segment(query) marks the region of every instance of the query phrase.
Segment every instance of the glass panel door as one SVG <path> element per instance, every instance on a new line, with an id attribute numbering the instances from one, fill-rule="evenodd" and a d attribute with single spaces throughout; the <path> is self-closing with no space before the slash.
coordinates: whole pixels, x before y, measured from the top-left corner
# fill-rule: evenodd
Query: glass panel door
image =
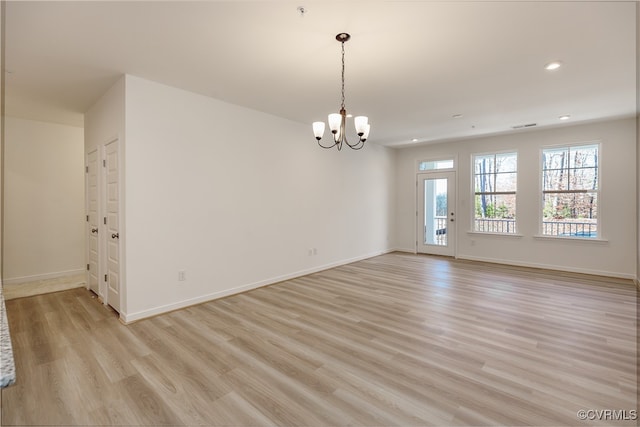
<path id="1" fill-rule="evenodd" d="M 417 252 L 451 256 L 455 255 L 455 211 L 454 207 L 455 199 L 455 172 L 435 172 L 434 173 L 418 174 L 418 205 Z"/>

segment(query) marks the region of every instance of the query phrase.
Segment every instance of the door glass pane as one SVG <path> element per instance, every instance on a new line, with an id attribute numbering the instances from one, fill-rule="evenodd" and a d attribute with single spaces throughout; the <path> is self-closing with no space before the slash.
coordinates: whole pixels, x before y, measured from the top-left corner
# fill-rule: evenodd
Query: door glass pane
<path id="1" fill-rule="evenodd" d="M 448 210 L 447 201 L 447 178 L 437 178 L 435 179 L 425 179 L 424 184 L 424 199 L 425 203 L 424 210 L 425 214 L 424 219 L 424 244 L 432 245 L 447 246 L 447 214 Z"/>

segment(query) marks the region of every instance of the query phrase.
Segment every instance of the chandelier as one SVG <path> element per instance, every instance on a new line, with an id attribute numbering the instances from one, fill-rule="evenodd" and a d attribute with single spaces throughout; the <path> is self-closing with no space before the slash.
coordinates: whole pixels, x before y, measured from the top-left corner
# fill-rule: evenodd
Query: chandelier
<path id="1" fill-rule="evenodd" d="M 344 43 L 348 41 L 351 36 L 346 33 L 340 33 L 336 35 L 336 40 L 340 42 L 342 47 L 342 70 L 341 79 L 342 83 L 341 100 L 341 108 L 339 113 L 333 113 L 328 115 L 328 121 L 329 127 L 333 136 L 333 144 L 329 145 L 324 145 L 320 142 L 324 134 L 325 126 L 325 122 L 313 122 L 313 131 L 316 139 L 321 147 L 327 149 L 335 147 L 340 151 L 344 142 L 350 149 L 358 150 L 364 147 L 364 144 L 369 135 L 370 127 L 367 116 L 358 116 L 354 118 L 354 122 L 359 141 L 352 144 L 348 142 L 346 135 L 346 118 L 351 116 L 346 114 L 345 103 L 345 56 Z"/>

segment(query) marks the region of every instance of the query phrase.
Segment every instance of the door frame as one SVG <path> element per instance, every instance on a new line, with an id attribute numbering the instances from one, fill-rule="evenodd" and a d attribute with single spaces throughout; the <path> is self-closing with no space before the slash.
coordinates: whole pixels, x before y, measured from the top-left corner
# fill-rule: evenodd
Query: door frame
<path id="1" fill-rule="evenodd" d="M 421 171 L 416 174 L 416 217 L 414 231 L 416 236 L 415 249 L 415 253 L 446 256 L 457 258 L 457 233 L 458 229 L 457 198 L 458 185 L 457 180 L 457 171 L 454 169 L 437 169 L 435 170 Z M 452 229 L 447 238 L 447 246 L 429 245 L 433 247 L 433 251 L 424 251 L 424 245 L 420 245 L 420 239 L 424 234 L 424 222 L 420 214 L 424 214 L 424 207 L 420 205 L 424 197 L 421 193 L 425 191 L 422 185 L 425 179 L 433 179 L 444 178 L 448 179 L 447 205 L 448 211 L 447 220 L 447 230 Z"/>

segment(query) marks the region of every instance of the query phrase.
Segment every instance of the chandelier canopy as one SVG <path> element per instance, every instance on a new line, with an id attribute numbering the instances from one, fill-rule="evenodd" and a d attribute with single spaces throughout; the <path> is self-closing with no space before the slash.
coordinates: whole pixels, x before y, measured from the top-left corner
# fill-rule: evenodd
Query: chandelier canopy
<path id="1" fill-rule="evenodd" d="M 344 142 L 350 149 L 358 150 L 364 147 L 364 144 L 369 135 L 370 127 L 367 116 L 358 116 L 354 118 L 354 123 L 359 140 L 352 144 L 348 142 L 346 135 L 346 123 L 347 115 L 345 107 L 345 54 L 344 43 L 348 41 L 351 37 L 348 33 L 340 33 L 336 35 L 336 40 L 340 42 L 342 47 L 342 69 L 341 80 L 342 84 L 341 97 L 341 107 L 338 113 L 333 113 L 328 115 L 328 120 L 329 128 L 333 136 L 333 144 L 327 146 L 322 144 L 321 140 L 324 134 L 325 126 L 325 122 L 313 122 L 313 131 L 316 139 L 321 147 L 327 149 L 335 147 L 340 151 Z"/>

